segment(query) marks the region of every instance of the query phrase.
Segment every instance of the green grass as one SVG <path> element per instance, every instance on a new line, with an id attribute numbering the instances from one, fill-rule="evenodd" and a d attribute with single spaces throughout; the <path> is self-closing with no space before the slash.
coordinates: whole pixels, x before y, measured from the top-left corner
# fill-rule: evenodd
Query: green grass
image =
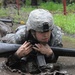
<path id="1" fill-rule="evenodd" d="M 3 8 L 1 8 L 0 11 L 0 17 L 4 17 L 8 16 L 8 11 Z"/>
<path id="2" fill-rule="evenodd" d="M 75 10 L 75 3 L 71 3 L 73 4 L 69 4 L 67 7 L 67 11 L 70 12 L 74 12 Z"/>
<path id="3" fill-rule="evenodd" d="M 42 3 L 41 2 L 40 7 L 51 11 L 62 11 L 63 9 L 63 5 L 61 4 L 50 2 L 46 2 L 48 3 Z"/>
<path id="4" fill-rule="evenodd" d="M 64 31 L 68 33 L 73 34 L 75 33 L 75 14 L 67 14 L 66 16 L 62 14 L 54 14 L 54 20 L 55 24 L 62 28 Z"/>

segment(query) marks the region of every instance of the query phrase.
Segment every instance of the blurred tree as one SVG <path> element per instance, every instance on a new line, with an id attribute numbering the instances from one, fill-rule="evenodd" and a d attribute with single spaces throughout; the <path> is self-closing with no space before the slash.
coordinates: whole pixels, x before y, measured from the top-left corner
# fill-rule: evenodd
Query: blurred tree
<path id="1" fill-rule="evenodd" d="M 75 0 L 66 0 L 67 4 L 71 3 L 75 3 Z M 49 0 L 55 2 L 62 3 L 63 0 Z"/>
<path id="2" fill-rule="evenodd" d="M 42 0 L 43 2 L 47 2 L 49 0 Z"/>
<path id="3" fill-rule="evenodd" d="M 56 0 L 51 0 L 54 2 L 56 2 Z"/>
<path id="4" fill-rule="evenodd" d="M 21 6 L 25 6 L 26 2 L 26 0 L 21 0 L 20 3 Z"/>
<path id="5" fill-rule="evenodd" d="M 6 8 L 8 4 L 16 4 L 16 0 L 3 0 L 3 4 L 4 8 Z M 19 3 L 21 6 L 25 5 L 26 1 L 27 0 L 19 0 Z"/>
<path id="6" fill-rule="evenodd" d="M 6 8 L 7 7 L 6 0 L 3 0 L 3 7 Z"/>
<path id="7" fill-rule="evenodd" d="M 36 0 L 31 0 L 31 5 L 34 6 L 38 6 L 38 1 Z"/>

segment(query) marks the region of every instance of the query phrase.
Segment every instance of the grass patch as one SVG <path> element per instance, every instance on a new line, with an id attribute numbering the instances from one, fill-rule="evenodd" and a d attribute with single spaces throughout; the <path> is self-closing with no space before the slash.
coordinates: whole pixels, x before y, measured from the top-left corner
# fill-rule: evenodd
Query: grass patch
<path id="1" fill-rule="evenodd" d="M 3 8 L 1 8 L 0 11 L 0 17 L 4 17 L 8 16 L 8 11 Z"/>
<path id="2" fill-rule="evenodd" d="M 48 3 L 42 3 L 41 2 L 40 7 L 51 11 L 62 11 L 63 9 L 63 5 L 61 4 L 50 2 L 46 2 Z"/>
<path id="3" fill-rule="evenodd" d="M 67 14 L 66 16 L 62 14 L 54 14 L 54 20 L 55 24 L 62 28 L 64 31 L 68 33 L 73 34 L 75 33 L 75 14 Z"/>
<path id="4" fill-rule="evenodd" d="M 75 3 L 71 3 L 73 4 L 68 4 L 67 9 L 68 12 L 74 12 L 75 10 Z"/>

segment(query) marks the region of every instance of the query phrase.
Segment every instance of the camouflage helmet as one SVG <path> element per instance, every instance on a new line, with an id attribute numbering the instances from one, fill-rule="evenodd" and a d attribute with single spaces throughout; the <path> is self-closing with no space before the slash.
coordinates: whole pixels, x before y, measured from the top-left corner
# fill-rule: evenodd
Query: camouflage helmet
<path id="1" fill-rule="evenodd" d="M 54 26 L 52 14 L 47 10 L 41 9 L 36 9 L 32 11 L 29 16 L 26 24 L 27 26 L 27 30 L 33 30 L 41 32 L 45 32 L 53 29 Z"/>

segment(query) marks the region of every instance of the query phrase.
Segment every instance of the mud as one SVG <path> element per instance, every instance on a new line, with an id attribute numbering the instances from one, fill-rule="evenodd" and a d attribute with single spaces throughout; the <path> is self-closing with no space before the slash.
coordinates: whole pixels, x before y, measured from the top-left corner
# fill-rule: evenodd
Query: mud
<path id="1" fill-rule="evenodd" d="M 66 71 L 70 74 L 68 75 L 75 75 L 75 57 L 59 57 L 58 61 L 56 62 L 61 66 L 61 70 Z M 24 75 L 22 73 L 18 72 L 12 72 L 9 70 L 4 68 L 3 65 L 3 64 L 6 59 L 7 58 L 0 58 L 0 75 L 14 75 L 12 74 L 17 75 Z M 24 74 L 27 75 L 31 75 L 29 74 Z"/>

